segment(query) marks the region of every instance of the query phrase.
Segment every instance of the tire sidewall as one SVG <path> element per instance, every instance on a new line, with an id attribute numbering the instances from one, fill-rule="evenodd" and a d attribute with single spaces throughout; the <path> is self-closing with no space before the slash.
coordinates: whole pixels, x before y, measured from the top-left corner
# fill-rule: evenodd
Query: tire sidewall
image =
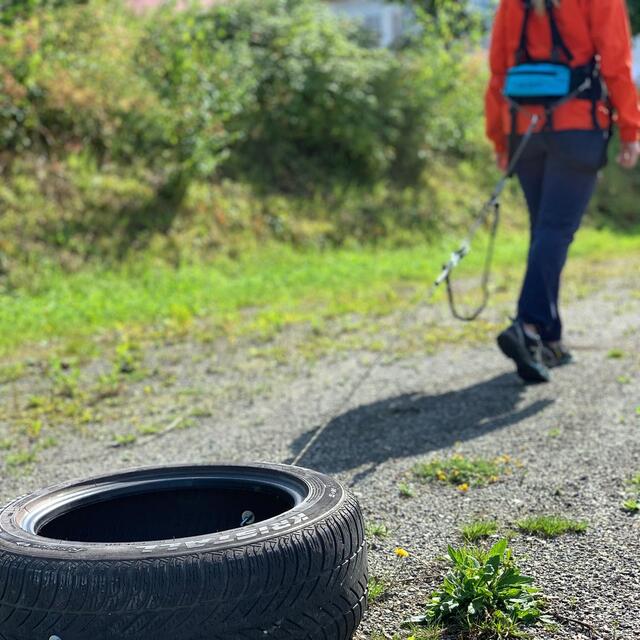
<path id="1" fill-rule="evenodd" d="M 0 510 L 0 556 L 4 553 L 51 559 L 68 560 L 72 559 L 84 560 L 145 559 L 187 555 L 238 548 L 276 538 L 287 536 L 326 518 L 340 508 L 348 494 L 339 482 L 330 477 L 305 468 L 265 463 L 258 463 L 249 465 L 186 465 L 144 468 L 93 477 L 86 480 L 63 483 L 17 498 Z M 125 543 L 90 543 L 55 540 L 32 534 L 20 526 L 20 522 L 31 505 L 61 491 L 66 491 L 72 496 L 74 490 L 80 491 L 89 486 L 116 480 L 121 478 L 130 481 L 137 478 L 152 477 L 154 473 L 169 473 L 173 470 L 180 474 L 191 470 L 202 473 L 211 470 L 259 471 L 266 474 L 273 473 L 288 476 L 305 484 L 309 492 L 300 504 L 280 515 L 246 527 L 228 530 L 206 535 L 175 539 Z"/>

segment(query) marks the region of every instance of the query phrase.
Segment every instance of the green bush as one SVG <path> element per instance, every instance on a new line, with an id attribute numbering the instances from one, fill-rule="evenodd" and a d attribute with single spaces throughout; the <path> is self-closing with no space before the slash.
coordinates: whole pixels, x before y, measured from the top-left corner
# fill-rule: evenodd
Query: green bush
<path id="1" fill-rule="evenodd" d="M 478 138 L 482 76 L 460 47 L 438 50 L 437 34 L 424 38 L 428 45 L 398 53 L 370 49 L 358 28 L 338 20 L 317 0 L 267 0 L 259 5 L 248 0 L 203 9 L 195 5 L 181 12 L 170 6 L 143 17 L 129 13 L 119 0 L 90 0 L 86 5 L 66 6 L 36 2 L 8 27 L 0 27 L 0 148 L 2 232 L 0 251 L 14 262 L 28 245 L 31 257 L 54 248 L 57 260 L 71 267 L 88 256 L 120 255 L 131 247 L 141 247 L 156 235 L 178 230 L 192 241 L 198 235 L 188 229 L 198 211 L 198 231 L 222 192 L 210 180 L 253 184 L 262 194 L 257 201 L 240 189 L 248 210 L 239 224 L 216 225 L 232 217 L 223 211 L 204 227 L 221 243 L 233 229 L 295 242 L 311 237 L 338 244 L 349 238 L 373 242 L 402 230 L 407 239 L 433 229 L 439 211 L 453 202 L 449 195 L 441 202 L 434 168 L 445 154 L 460 160 L 487 148 Z M 426 165 L 433 166 L 429 176 L 423 176 Z"/>
<path id="2" fill-rule="evenodd" d="M 638 199 L 637 195 L 640 189 L 640 172 L 622 169 L 615 160 L 619 152 L 619 140 L 616 135 L 610 146 L 609 156 L 610 160 L 608 166 L 604 169 L 602 177 L 591 206 L 597 224 L 611 226 L 625 230 L 639 229 L 640 224 L 640 216 L 637 205 Z"/>
<path id="3" fill-rule="evenodd" d="M 9 25 L 19 19 L 23 19 L 39 9 L 50 7 L 51 8 L 56 8 L 68 5 L 85 3 L 89 0 L 0 0 L 0 24 Z"/>
<path id="4" fill-rule="evenodd" d="M 259 4 L 246 0 L 204 11 L 194 7 L 185 14 L 167 10 L 158 15 L 138 56 L 147 77 L 180 121 L 178 143 L 183 146 L 183 155 L 201 175 L 218 166 L 218 174 L 286 193 L 316 191 L 338 183 L 370 185 L 385 179 L 414 185 L 435 153 L 453 151 L 463 155 L 476 147 L 483 78 L 476 62 L 470 74 L 463 44 L 443 48 L 442 35 L 428 30 L 424 47 L 397 54 L 364 46 L 357 26 L 340 21 L 317 0 L 266 0 Z"/>
<path id="5" fill-rule="evenodd" d="M 497 174 L 486 169 L 490 151 L 483 134 L 482 97 L 486 76 L 484 55 L 472 53 L 473 31 L 467 23 L 463 41 L 445 3 L 437 2 L 437 21 L 428 11 L 421 15 L 422 33 L 400 52 L 372 49 L 360 28 L 337 19 L 320 0 L 240 0 L 204 8 L 196 3 L 180 12 L 172 5 L 142 16 L 130 13 L 122 1 L 0 0 L 0 245 L 0 273 L 47 259 L 77 269 L 88 257 L 120 259 L 128 252 L 151 246 L 172 261 L 207 255 L 246 237 L 315 245 L 374 242 L 414 243 L 444 228 L 465 224 Z M 635 207 L 628 179 L 611 166 L 594 207 L 602 220 L 620 219 L 632 225 Z"/>

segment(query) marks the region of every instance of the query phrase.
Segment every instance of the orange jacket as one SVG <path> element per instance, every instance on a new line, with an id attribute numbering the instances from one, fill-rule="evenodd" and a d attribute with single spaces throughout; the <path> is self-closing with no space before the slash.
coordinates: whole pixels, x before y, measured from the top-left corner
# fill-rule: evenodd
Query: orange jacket
<path id="1" fill-rule="evenodd" d="M 555 10 L 558 26 L 564 41 L 574 56 L 572 67 L 588 64 L 596 55 L 600 55 L 602 76 L 607 86 L 623 141 L 634 141 L 640 138 L 640 110 L 638 104 L 638 92 L 632 77 L 631 33 L 625 0 L 561 0 L 560 6 Z M 507 137 L 511 128 L 509 107 L 502 94 L 507 70 L 515 64 L 515 54 L 518 49 L 524 16 L 524 4 L 522 0 L 500 0 L 493 28 L 490 52 L 491 79 L 486 94 L 486 133 L 499 153 L 507 149 Z M 586 100 L 573 100 L 557 108 L 553 116 L 554 130 L 594 128 L 590 102 Z M 528 49 L 532 58 L 548 60 L 551 55 L 552 43 L 548 17 L 532 10 L 528 28 Z M 531 119 L 527 114 L 536 113 L 543 117 L 544 110 L 537 106 L 526 106 L 519 116 L 518 131 L 522 134 L 527 128 Z M 609 127 L 609 114 L 605 104 L 599 104 L 598 114 L 602 127 Z M 544 126 L 544 116 L 540 126 Z"/>

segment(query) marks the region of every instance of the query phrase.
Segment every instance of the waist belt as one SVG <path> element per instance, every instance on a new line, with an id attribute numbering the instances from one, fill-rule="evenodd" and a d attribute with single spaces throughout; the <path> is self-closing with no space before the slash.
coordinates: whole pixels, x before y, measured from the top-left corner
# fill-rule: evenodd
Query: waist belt
<path id="1" fill-rule="evenodd" d="M 604 98 L 604 93 L 598 67 L 595 61 L 579 67 L 574 67 L 549 61 L 535 61 L 517 65 L 511 68 L 508 72 L 505 84 L 504 95 L 509 101 L 518 105 L 538 105 L 555 107 L 556 103 L 570 99 L 578 99 L 596 102 Z"/>

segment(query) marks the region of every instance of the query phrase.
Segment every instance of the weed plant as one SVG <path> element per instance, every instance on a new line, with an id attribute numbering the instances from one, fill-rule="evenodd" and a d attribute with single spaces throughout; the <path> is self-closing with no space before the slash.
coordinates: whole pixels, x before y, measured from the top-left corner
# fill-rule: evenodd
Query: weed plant
<path id="1" fill-rule="evenodd" d="M 449 547 L 448 554 L 452 565 L 441 586 L 431 594 L 424 616 L 410 620 L 407 624 L 419 624 L 431 629 L 443 624 L 448 631 L 465 633 L 471 637 L 495 640 L 522 637 L 523 628 L 544 620 L 540 592 L 533 584 L 532 578 L 522 574 L 513 558 L 506 539 L 502 539 L 487 551 L 471 547 L 456 549 Z"/>

